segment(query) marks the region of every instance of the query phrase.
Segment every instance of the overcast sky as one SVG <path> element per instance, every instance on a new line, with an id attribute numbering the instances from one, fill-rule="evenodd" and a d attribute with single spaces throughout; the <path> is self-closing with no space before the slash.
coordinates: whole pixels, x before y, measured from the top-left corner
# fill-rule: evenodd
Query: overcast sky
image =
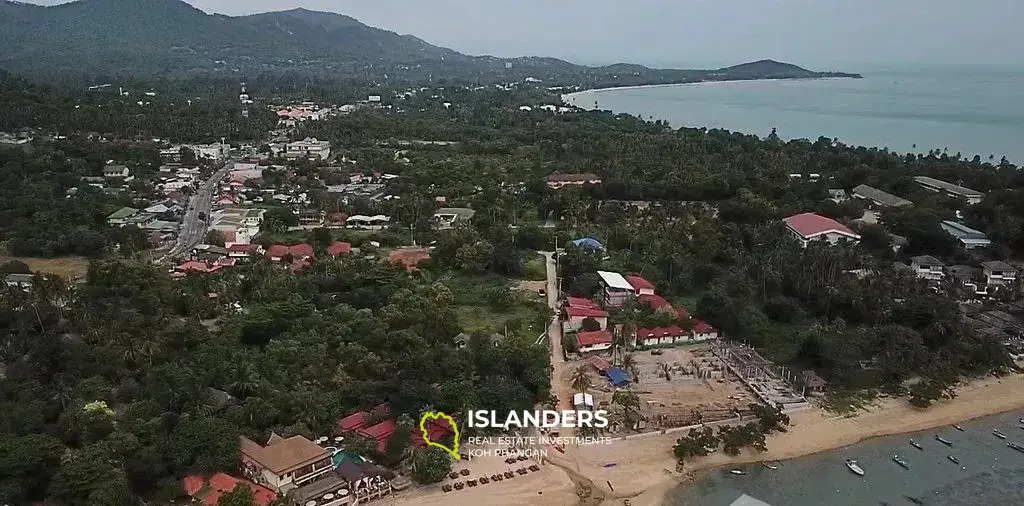
<path id="1" fill-rule="evenodd" d="M 741 0 L 232 0 L 187 0 L 204 11 L 234 15 L 302 7 L 348 14 L 367 24 L 423 38 L 429 42 L 471 54 L 555 56 L 591 65 L 625 61 L 657 65 L 680 65 L 690 63 L 731 64 L 768 57 L 823 69 L 847 63 L 967 63 L 1024 65 L 1024 38 L 1017 33 L 1024 16 L 1024 0 Z M 44 4 L 65 3 L 60 0 L 32 0 Z"/>

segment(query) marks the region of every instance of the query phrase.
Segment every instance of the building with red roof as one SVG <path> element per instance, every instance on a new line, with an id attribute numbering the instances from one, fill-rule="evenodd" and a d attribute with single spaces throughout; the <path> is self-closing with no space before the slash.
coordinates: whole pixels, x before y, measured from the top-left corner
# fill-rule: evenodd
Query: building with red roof
<path id="1" fill-rule="evenodd" d="M 221 264 L 215 264 L 211 265 L 205 262 L 195 261 L 189 261 L 175 267 L 176 271 L 186 274 L 202 274 L 215 272 L 223 267 Z"/>
<path id="2" fill-rule="evenodd" d="M 387 419 L 375 425 L 355 431 L 361 436 L 376 441 L 377 445 L 378 452 L 385 452 L 387 448 L 387 444 L 391 437 L 397 431 L 397 425 L 396 421 L 392 419 Z"/>
<path id="3" fill-rule="evenodd" d="M 637 296 L 648 295 L 654 295 L 656 291 L 654 284 L 642 277 L 637 275 L 630 275 L 625 277 L 627 281 L 634 289 Z"/>
<path id="4" fill-rule="evenodd" d="M 600 325 L 600 329 L 606 329 L 608 325 L 608 321 L 609 313 L 602 309 L 595 307 L 567 306 L 563 309 L 565 320 L 569 328 L 575 332 L 583 328 L 583 321 L 588 318 L 594 319 Z"/>
<path id="5" fill-rule="evenodd" d="M 699 319 L 694 319 L 692 331 L 694 341 L 704 341 L 717 339 L 720 333 L 717 329 L 704 321 Z"/>
<path id="6" fill-rule="evenodd" d="M 636 336 L 636 342 L 646 346 L 665 345 L 676 344 L 682 342 L 690 341 L 690 333 L 678 326 L 673 325 L 666 327 L 644 328 L 637 328 L 635 332 Z"/>
<path id="7" fill-rule="evenodd" d="M 639 296 L 638 297 L 638 301 L 646 305 L 656 311 L 662 310 L 667 311 L 675 311 L 671 304 L 666 299 L 659 295 L 653 294 L 644 294 Z"/>
<path id="8" fill-rule="evenodd" d="M 289 247 L 289 252 L 293 258 L 298 259 L 305 259 L 314 257 L 314 248 L 311 244 L 305 243 L 302 243 Z"/>
<path id="9" fill-rule="evenodd" d="M 586 362 L 595 368 L 599 373 L 604 374 L 611 368 L 611 364 L 608 361 L 601 357 L 596 355 L 593 355 L 586 358 Z"/>
<path id="10" fill-rule="evenodd" d="M 597 330 L 599 331 L 582 332 L 578 332 L 576 336 L 577 343 L 579 347 L 579 352 L 584 353 L 605 350 L 611 348 L 613 337 L 611 332 L 607 330 Z"/>
<path id="11" fill-rule="evenodd" d="M 224 473 L 216 473 L 208 478 L 197 475 L 191 475 L 184 478 L 182 482 L 185 493 L 199 502 L 209 506 L 216 506 L 221 496 L 232 492 L 239 486 L 246 486 L 252 490 L 256 506 L 268 506 L 277 498 L 277 494 L 268 488 L 258 485 L 247 480 L 236 478 Z"/>
<path id="12" fill-rule="evenodd" d="M 245 259 L 254 254 L 261 254 L 263 250 L 259 244 L 245 244 L 237 243 L 231 245 L 227 248 L 229 252 L 228 257 L 236 259 Z"/>
<path id="13" fill-rule="evenodd" d="M 345 242 L 333 242 L 327 249 L 327 253 L 331 256 L 336 257 L 345 254 L 349 254 L 352 250 L 352 244 Z"/>
<path id="14" fill-rule="evenodd" d="M 860 236 L 844 225 L 833 219 L 814 213 L 802 213 L 788 217 L 783 220 L 791 234 L 805 247 L 812 240 L 823 240 L 833 244 L 846 241 L 859 242 Z"/>
<path id="15" fill-rule="evenodd" d="M 266 249 L 266 255 L 270 260 L 275 261 L 280 261 L 286 256 L 290 253 L 288 246 L 275 244 Z"/>
<path id="16" fill-rule="evenodd" d="M 425 425 L 427 432 L 427 437 L 432 441 L 445 441 L 454 436 L 454 429 L 448 421 L 439 417 L 438 419 L 429 420 Z M 414 445 L 418 447 L 424 447 L 428 446 L 426 441 L 422 436 L 422 432 L 417 425 L 413 430 L 413 436 L 412 440 Z"/>
<path id="17" fill-rule="evenodd" d="M 578 297 L 566 297 L 566 305 L 570 307 L 589 308 L 593 308 L 600 309 L 600 305 L 596 302 L 592 300 L 584 298 Z"/>

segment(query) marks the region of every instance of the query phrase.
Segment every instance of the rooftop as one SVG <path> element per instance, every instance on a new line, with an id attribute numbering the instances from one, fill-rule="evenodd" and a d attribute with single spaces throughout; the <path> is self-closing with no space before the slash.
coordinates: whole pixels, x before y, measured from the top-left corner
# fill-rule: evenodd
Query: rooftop
<path id="1" fill-rule="evenodd" d="M 914 180 L 920 184 L 937 188 L 942 189 L 950 193 L 963 197 L 983 197 L 985 193 L 958 185 L 950 183 L 937 179 L 925 176 L 915 176 Z"/>
<path id="2" fill-rule="evenodd" d="M 980 264 L 983 268 L 989 271 L 1000 272 L 1015 272 L 1018 270 L 1011 265 L 1005 262 L 1001 261 L 987 261 Z"/>
<path id="3" fill-rule="evenodd" d="M 929 266 L 944 266 L 943 262 L 930 255 L 922 255 L 918 256 L 911 257 L 911 262 L 918 265 Z"/>
<path id="4" fill-rule="evenodd" d="M 862 184 L 853 189 L 853 194 L 859 197 L 870 199 L 886 206 L 903 206 L 912 205 L 912 202 L 897 196 L 867 185 Z"/>
<path id="5" fill-rule="evenodd" d="M 637 290 L 646 289 L 651 290 L 655 290 L 655 286 L 651 282 L 640 276 L 636 275 L 630 275 L 625 277 L 627 281 L 633 288 Z"/>
<path id="6" fill-rule="evenodd" d="M 825 233 L 834 232 L 856 238 L 860 237 L 849 228 L 835 220 L 815 213 L 802 213 L 785 218 L 784 221 L 790 228 L 805 238 L 811 238 Z"/>
<path id="7" fill-rule="evenodd" d="M 599 276 L 604 284 L 611 288 L 616 289 L 633 291 L 633 287 L 621 274 L 613 272 L 603 271 L 597 271 L 598 276 Z"/>
<path id="8" fill-rule="evenodd" d="M 583 332 L 579 332 L 576 337 L 578 345 L 582 347 L 600 344 L 610 344 L 612 341 L 612 333 L 606 330 L 597 330 L 599 331 Z"/>
<path id="9" fill-rule="evenodd" d="M 240 449 L 243 454 L 264 467 L 279 475 L 316 462 L 329 457 L 328 451 L 302 436 L 298 435 L 285 439 L 274 435 L 266 447 L 240 435 Z"/>

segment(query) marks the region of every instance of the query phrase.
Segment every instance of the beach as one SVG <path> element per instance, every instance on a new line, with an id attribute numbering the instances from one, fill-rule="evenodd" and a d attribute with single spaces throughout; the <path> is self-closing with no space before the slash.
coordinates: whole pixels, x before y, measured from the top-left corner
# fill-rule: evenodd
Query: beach
<path id="1" fill-rule="evenodd" d="M 671 448 L 683 432 L 635 435 L 603 444 L 567 448 L 565 455 L 552 450 L 540 471 L 514 480 L 446 493 L 437 486 L 425 487 L 406 492 L 381 502 L 399 505 L 484 504 L 491 506 L 518 505 L 534 502 L 559 505 L 581 504 L 591 506 L 599 504 L 621 505 L 627 497 L 633 506 L 661 506 L 668 493 L 699 471 L 721 466 L 769 460 L 786 460 L 844 447 L 869 439 L 924 430 L 1024 408 L 1024 375 L 1017 374 L 971 382 L 960 387 L 955 398 L 939 402 L 926 409 L 913 408 L 905 399 L 883 399 L 855 416 L 844 417 L 832 415 L 816 407 L 790 413 L 791 424 L 788 432 L 770 436 L 767 441 L 768 451 L 764 453 L 746 452 L 733 458 L 720 452 L 687 462 L 685 473 L 675 473 L 676 461 Z"/>

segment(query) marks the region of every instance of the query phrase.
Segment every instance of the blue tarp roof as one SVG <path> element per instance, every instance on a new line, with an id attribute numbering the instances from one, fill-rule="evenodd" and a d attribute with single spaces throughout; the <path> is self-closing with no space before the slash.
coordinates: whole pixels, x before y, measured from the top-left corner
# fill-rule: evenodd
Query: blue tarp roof
<path id="1" fill-rule="evenodd" d="M 618 386 L 623 386 L 629 384 L 630 380 L 628 375 L 625 371 L 620 368 L 611 368 L 606 373 L 609 380 L 613 385 Z"/>
<path id="2" fill-rule="evenodd" d="M 583 248 L 596 249 L 603 249 L 603 245 L 597 240 L 591 237 L 584 237 L 572 241 L 573 245 L 577 247 Z"/>

